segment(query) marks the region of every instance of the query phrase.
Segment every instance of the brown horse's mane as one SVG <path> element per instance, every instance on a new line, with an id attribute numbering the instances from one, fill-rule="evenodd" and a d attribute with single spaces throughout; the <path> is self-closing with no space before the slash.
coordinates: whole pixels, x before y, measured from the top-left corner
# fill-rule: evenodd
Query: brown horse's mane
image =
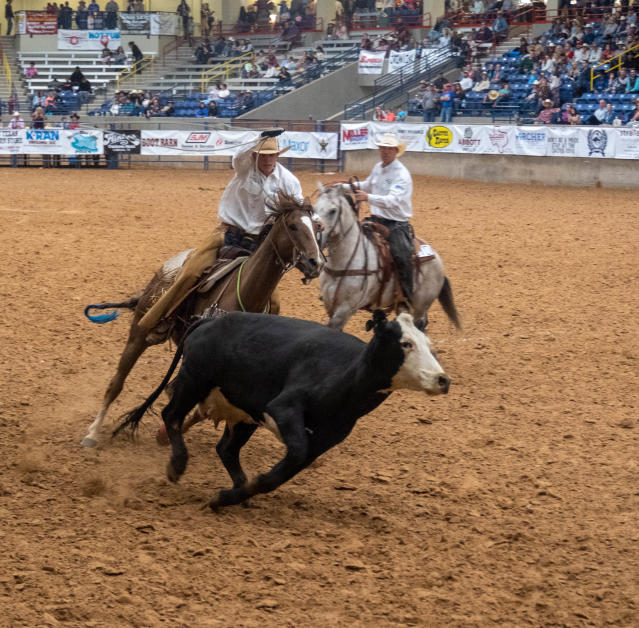
<path id="1" fill-rule="evenodd" d="M 266 203 L 271 213 L 271 218 L 277 219 L 296 210 L 301 210 L 312 211 L 312 205 L 309 198 L 305 197 L 303 202 L 301 202 L 291 195 L 281 192 L 278 193 L 278 198 L 277 202 L 270 201 Z"/>

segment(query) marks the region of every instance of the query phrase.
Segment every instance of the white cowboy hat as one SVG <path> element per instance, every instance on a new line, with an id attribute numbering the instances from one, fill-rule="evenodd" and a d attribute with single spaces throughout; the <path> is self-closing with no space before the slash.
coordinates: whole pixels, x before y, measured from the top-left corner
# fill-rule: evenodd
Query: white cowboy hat
<path id="1" fill-rule="evenodd" d="M 20 116 L 20 115 L 19 111 L 14 111 L 12 115 L 15 116 Z"/>
<path id="2" fill-rule="evenodd" d="M 288 151 L 292 147 L 288 146 L 282 149 L 279 148 L 278 142 L 276 137 L 267 137 L 260 140 L 253 149 L 252 152 L 256 154 L 277 154 L 281 155 Z"/>
<path id="3" fill-rule="evenodd" d="M 406 142 L 400 142 L 395 134 L 391 133 L 385 133 L 374 143 L 379 147 L 393 147 L 398 149 L 397 157 L 400 157 L 405 152 L 406 148 Z"/>

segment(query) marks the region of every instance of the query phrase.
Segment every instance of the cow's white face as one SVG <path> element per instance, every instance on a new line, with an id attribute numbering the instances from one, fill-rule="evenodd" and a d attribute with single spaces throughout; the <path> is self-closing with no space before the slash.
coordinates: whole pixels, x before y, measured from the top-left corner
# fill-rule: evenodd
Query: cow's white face
<path id="1" fill-rule="evenodd" d="M 426 335 L 415 327 L 412 317 L 405 312 L 397 316 L 396 321 L 400 325 L 402 332 L 400 343 L 404 354 L 404 361 L 392 380 L 391 390 L 404 389 L 410 389 L 425 392 L 430 395 L 446 394 L 449 388 L 450 380 L 432 353 L 430 341 Z"/>

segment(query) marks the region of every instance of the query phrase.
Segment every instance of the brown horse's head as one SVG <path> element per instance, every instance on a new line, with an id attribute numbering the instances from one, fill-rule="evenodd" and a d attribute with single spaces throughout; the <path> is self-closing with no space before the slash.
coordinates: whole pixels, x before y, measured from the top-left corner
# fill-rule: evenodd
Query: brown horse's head
<path id="1" fill-rule="evenodd" d="M 277 202 L 269 205 L 270 222 L 272 227 L 268 236 L 275 250 L 283 270 L 295 265 L 304 275 L 305 283 L 319 276 L 322 265 L 322 255 L 318 244 L 319 226 L 314 219 L 313 207 L 307 199 L 303 203 L 290 196 L 280 193 Z"/>

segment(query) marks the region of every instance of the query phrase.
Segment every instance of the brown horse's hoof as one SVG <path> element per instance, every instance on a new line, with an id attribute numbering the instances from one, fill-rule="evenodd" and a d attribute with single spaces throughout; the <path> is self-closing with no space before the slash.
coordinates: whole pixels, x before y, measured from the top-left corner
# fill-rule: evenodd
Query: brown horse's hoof
<path id="1" fill-rule="evenodd" d="M 180 477 L 180 473 L 179 475 L 174 468 L 172 463 L 169 461 L 166 468 L 166 472 L 167 478 L 170 482 L 175 483 L 177 483 Z"/>
<path id="2" fill-rule="evenodd" d="M 167 433 L 166 428 L 163 424 L 156 432 L 156 441 L 158 445 L 163 446 L 168 446 L 170 443 Z"/>

